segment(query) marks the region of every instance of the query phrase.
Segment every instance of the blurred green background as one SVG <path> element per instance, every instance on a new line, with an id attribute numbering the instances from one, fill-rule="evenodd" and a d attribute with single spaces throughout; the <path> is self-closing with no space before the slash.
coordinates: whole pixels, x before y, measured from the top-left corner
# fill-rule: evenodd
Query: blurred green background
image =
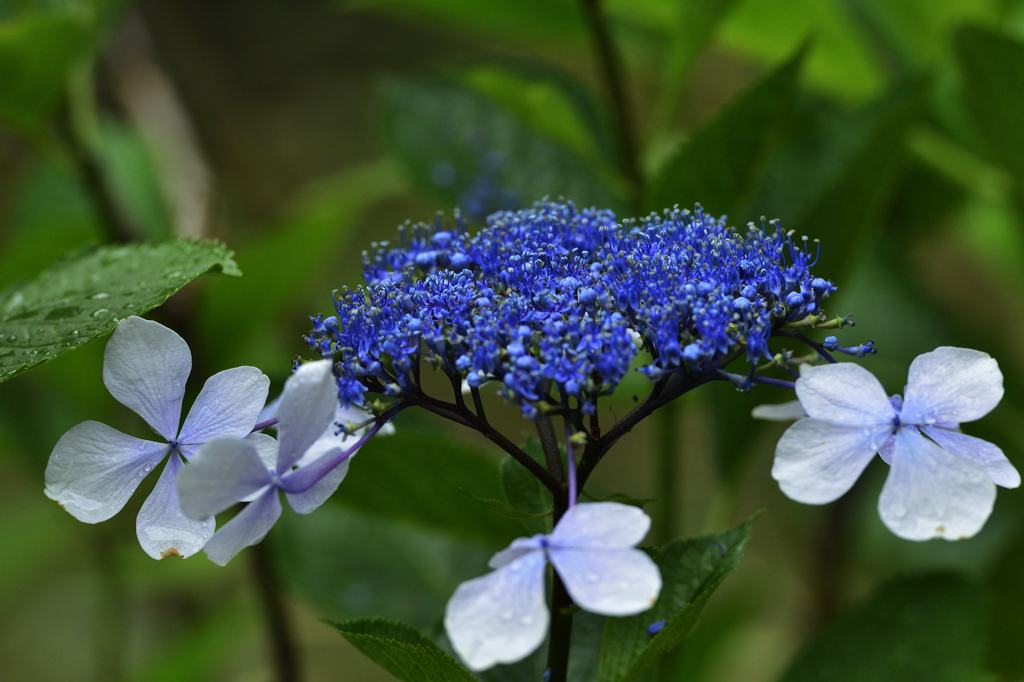
<path id="1" fill-rule="evenodd" d="M 696 201 L 740 226 L 763 215 L 823 243 L 817 273 L 839 285 L 827 312 L 853 315 L 858 325 L 841 333 L 845 346 L 874 339 L 880 353 L 861 362 L 898 393 L 912 358 L 939 345 L 964 345 L 992 353 L 1004 370 L 1007 392 L 999 409 L 966 431 L 999 444 L 1019 469 L 1024 465 L 1024 6 L 1021 0 L 606 0 L 597 7 L 621 71 L 622 97 L 612 98 L 588 3 L 569 0 L 248 0 L 0 0 L 0 287 L 29 277 L 67 251 L 89 244 L 183 236 L 221 239 L 234 250 L 243 278 L 209 278 L 189 286 L 152 315 L 188 338 L 195 357 L 191 396 L 211 373 L 240 364 L 258 365 L 280 388 L 312 314 L 329 311 L 331 289 L 359 282 L 362 250 L 407 219 L 428 221 L 459 206 L 473 226 L 492 210 L 525 206 L 547 194 L 614 208 L 622 218 Z M 662 681 L 1024 680 L 1024 496 L 1003 489 L 986 528 L 971 541 L 908 543 L 888 534 L 874 509 L 887 467 L 877 460 L 845 499 L 820 509 L 787 501 L 768 474 L 782 426 L 750 421 L 750 407 L 789 398 L 766 386 L 747 396 L 717 384 L 690 394 L 663 424 L 642 423 L 595 473 L 595 489 L 663 500 L 674 489 L 671 508 L 653 502 L 654 539 L 724 527 L 763 507 L 746 559 L 712 599 L 690 640 L 662 666 Z M 204 557 L 152 562 L 136 544 L 133 521 L 152 479 L 116 518 L 97 526 L 81 525 L 42 495 L 44 466 L 58 436 L 81 420 L 96 419 L 143 437 L 146 426 L 102 388 L 102 340 L 0 386 L 0 678 L 21 681 L 272 680 L 273 665 L 249 550 L 221 570 Z M 455 584 L 484 571 L 487 556 L 525 528 L 490 514 L 463 493 L 500 498 L 496 453 L 470 435 L 423 417 L 402 415 L 396 436 L 366 446 L 334 500 L 307 518 L 287 512 L 266 542 L 284 587 L 305 680 L 391 680 L 316 618 L 378 614 L 433 629 Z M 648 387 L 637 375 L 602 410 L 621 417 Z M 529 426 L 490 395 L 487 408 L 513 436 Z M 670 461 L 656 456 L 666 426 L 675 437 Z"/>

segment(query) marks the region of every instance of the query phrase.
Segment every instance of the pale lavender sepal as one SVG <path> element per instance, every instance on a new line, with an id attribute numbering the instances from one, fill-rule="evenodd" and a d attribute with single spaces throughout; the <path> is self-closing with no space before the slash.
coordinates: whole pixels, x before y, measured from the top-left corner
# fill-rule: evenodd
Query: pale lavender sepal
<path id="1" fill-rule="evenodd" d="M 446 606 L 444 624 L 449 639 L 454 649 L 470 670 L 481 671 L 500 663 L 513 663 L 525 658 L 542 644 L 546 636 L 549 617 L 544 591 L 545 559 L 542 552 L 532 551 L 481 577 L 463 583 L 458 587 Z"/>
<path id="2" fill-rule="evenodd" d="M 978 438 L 936 427 L 926 426 L 921 430 L 944 449 L 952 453 L 969 459 L 981 465 L 995 484 L 1008 488 L 1017 488 L 1021 482 L 1020 474 L 999 447 L 993 444 Z"/>
<path id="3" fill-rule="evenodd" d="M 190 409 L 177 440 L 186 444 L 202 444 L 214 437 L 225 436 L 242 438 L 251 431 L 266 400 L 270 384 L 269 379 L 256 367 L 241 366 L 220 372 L 209 378 Z"/>
<path id="4" fill-rule="evenodd" d="M 140 415 L 154 430 L 168 441 L 174 440 L 177 435 L 186 383 L 191 370 L 191 356 L 187 343 L 175 332 L 155 322 L 132 316 L 119 322 L 104 351 L 103 382 L 114 398 Z"/>
<path id="5" fill-rule="evenodd" d="M 646 553 L 637 549 L 588 549 L 551 547 L 550 559 L 575 603 L 585 610 L 594 613 L 611 616 L 624 616 L 643 612 L 654 606 L 663 584 L 658 567 Z"/>
<path id="6" fill-rule="evenodd" d="M 808 416 L 799 400 L 795 400 L 779 404 L 766 404 L 755 406 L 751 412 L 751 417 L 757 419 L 771 421 L 793 421 Z"/>
<path id="7" fill-rule="evenodd" d="M 331 423 L 337 404 L 337 387 L 330 360 L 322 360 L 301 365 L 286 381 L 279 409 L 278 437 L 279 445 L 277 472 L 287 472 L 325 431 Z"/>
<path id="8" fill-rule="evenodd" d="M 874 426 L 870 428 L 838 425 L 810 418 L 798 420 L 788 428 L 777 445 L 771 474 L 785 494 L 792 499 L 808 504 L 825 504 L 837 499 L 849 490 L 891 433 L 891 425 Z"/>
<path id="9" fill-rule="evenodd" d="M 571 547 L 593 549 L 619 549 L 633 547 L 643 540 L 649 530 L 651 523 L 650 517 L 639 507 L 613 502 L 595 502 L 578 504 L 566 511 L 550 535 L 550 542 L 553 547 Z"/>
<path id="10" fill-rule="evenodd" d="M 249 504 L 225 525 L 219 529 L 207 543 L 204 550 L 212 561 L 222 566 L 227 564 L 236 554 L 246 547 L 256 544 L 264 538 L 281 514 L 282 510 L 278 491 L 271 487 L 265 493 Z"/>
<path id="11" fill-rule="evenodd" d="M 896 535 L 905 539 L 919 541 L 939 537 L 950 540 L 965 539 L 973 536 L 981 529 L 992 511 L 996 494 L 995 485 L 981 465 L 967 458 L 952 454 L 925 438 L 913 428 L 901 428 L 896 436 L 891 468 L 878 502 L 879 514 L 884 524 Z"/>
<path id="12" fill-rule="evenodd" d="M 516 538 L 507 548 L 496 553 L 491 557 L 488 563 L 489 567 L 493 569 L 499 568 L 504 565 L 528 553 L 541 550 L 543 542 L 546 536 L 542 535 L 537 535 L 530 537 L 524 537 Z"/>
<path id="13" fill-rule="evenodd" d="M 214 438 L 203 445 L 189 465 L 180 472 L 177 482 L 182 508 L 189 517 L 203 519 L 217 514 L 256 491 L 272 483 L 273 479 L 261 460 L 254 442 L 255 438 L 274 440 L 264 434 L 253 434 L 247 439 L 227 438 Z"/>
<path id="14" fill-rule="evenodd" d="M 53 449 L 45 471 L 45 494 L 57 502 L 77 519 L 89 523 L 97 523 L 110 518 L 124 506 L 142 480 L 169 452 L 169 445 L 142 440 L 126 435 L 100 422 L 88 421 L 74 426 L 62 436 Z"/>
<path id="15" fill-rule="evenodd" d="M 895 444 L 895 434 L 886 439 L 878 449 L 878 454 L 885 463 L 891 465 L 892 461 L 892 454 Z"/>
<path id="16" fill-rule="evenodd" d="M 280 395 L 273 400 L 267 403 L 266 404 L 261 411 L 257 419 L 257 423 L 261 423 L 277 417 L 281 399 Z"/>
<path id="17" fill-rule="evenodd" d="M 987 354 L 976 350 L 950 347 L 941 347 L 917 357 L 910 366 L 901 415 L 903 423 L 919 425 L 949 425 L 977 420 L 992 410 L 1003 397 L 1003 378 L 997 362 Z"/>
<path id="18" fill-rule="evenodd" d="M 141 546 L 148 555 L 157 560 L 171 556 L 186 558 L 198 552 L 214 534 L 215 522 L 212 517 L 204 520 L 196 520 L 185 515 L 182 510 L 175 482 L 178 474 L 185 466 L 178 453 L 172 453 L 153 490 L 142 506 L 136 520 L 136 532 Z"/>
<path id="19" fill-rule="evenodd" d="M 896 414 L 881 384 L 869 371 L 854 363 L 837 363 L 807 368 L 795 382 L 795 389 L 800 402 L 809 417 L 818 420 L 846 426 L 872 426 L 892 423 Z"/>
<path id="20" fill-rule="evenodd" d="M 297 513 L 306 514 L 310 513 L 316 509 L 334 493 L 348 472 L 351 456 L 330 470 L 318 481 L 304 491 L 295 493 L 285 492 L 290 505 Z M 299 460 L 298 465 L 300 471 L 307 465 L 315 466 L 318 459 L 335 457 L 341 450 L 335 441 L 341 439 L 320 439 L 312 445 L 303 457 Z"/>

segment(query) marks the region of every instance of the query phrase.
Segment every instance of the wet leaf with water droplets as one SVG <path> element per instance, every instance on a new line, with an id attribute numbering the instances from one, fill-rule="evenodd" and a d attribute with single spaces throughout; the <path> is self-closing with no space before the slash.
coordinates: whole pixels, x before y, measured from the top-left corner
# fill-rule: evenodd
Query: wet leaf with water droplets
<path id="1" fill-rule="evenodd" d="M 178 240 L 159 243 L 101 247 L 74 252 L 66 256 L 32 280 L 9 288 L 0 294 L 0 382 L 112 331 L 118 321 L 133 314 L 140 314 L 160 305 L 185 285 L 202 275 L 211 272 L 240 275 L 229 250 L 220 243 Z"/>

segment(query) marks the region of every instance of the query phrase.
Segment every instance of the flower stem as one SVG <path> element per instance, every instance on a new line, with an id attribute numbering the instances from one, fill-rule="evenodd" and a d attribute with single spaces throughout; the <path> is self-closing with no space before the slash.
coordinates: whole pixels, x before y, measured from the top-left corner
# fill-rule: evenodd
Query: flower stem
<path id="1" fill-rule="evenodd" d="M 541 444 L 545 455 L 548 471 L 560 482 L 565 481 L 565 473 L 559 448 L 553 425 L 550 417 L 546 416 L 536 420 L 536 426 Z"/>
<path id="2" fill-rule="evenodd" d="M 572 625 L 572 610 L 573 602 L 557 572 L 552 569 L 552 593 L 550 609 L 551 614 L 547 666 L 550 673 L 549 682 L 567 682 L 567 675 L 570 649 Z M 567 509 L 567 500 L 564 495 L 555 498 L 554 523 L 556 524 Z"/>
<path id="3" fill-rule="evenodd" d="M 602 13 L 600 0 L 582 0 L 583 13 L 592 37 L 599 64 L 600 74 L 607 92 L 618 140 L 620 167 L 622 174 L 631 186 L 631 202 L 635 208 L 639 206 L 643 179 L 638 163 L 638 147 L 626 91 L 623 81 L 621 64 Z"/>
<path id="4" fill-rule="evenodd" d="M 279 583 L 272 564 L 266 541 L 252 546 L 250 550 L 253 573 L 267 621 L 270 645 L 274 655 L 274 661 L 278 682 L 296 682 L 300 679 L 298 659 L 290 623 Z"/>
<path id="5" fill-rule="evenodd" d="M 679 398 L 668 403 L 656 414 L 658 435 L 657 462 L 659 481 L 658 497 L 659 501 L 661 536 L 665 541 L 672 541 L 678 534 L 677 520 L 679 516 L 677 509 L 681 504 L 681 497 L 678 484 L 677 437 L 677 424 L 680 415 Z"/>

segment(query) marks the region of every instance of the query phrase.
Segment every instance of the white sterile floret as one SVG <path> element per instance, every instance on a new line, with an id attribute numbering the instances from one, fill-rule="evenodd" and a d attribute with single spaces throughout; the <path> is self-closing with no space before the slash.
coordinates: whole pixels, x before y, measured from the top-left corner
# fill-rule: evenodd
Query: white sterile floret
<path id="1" fill-rule="evenodd" d="M 77 425 L 62 436 L 52 451 L 45 474 L 45 493 L 81 521 L 95 523 L 109 519 L 122 508 L 144 478 L 169 454 L 168 462 L 137 517 L 136 531 L 142 548 L 155 559 L 171 556 L 186 557 L 200 550 L 214 532 L 213 519 L 198 521 L 183 514 L 175 481 L 179 472 L 205 442 L 216 437 L 241 437 L 251 431 L 267 395 L 270 380 L 256 367 L 239 367 L 218 373 L 208 379 L 178 432 L 185 386 L 191 367 L 191 354 L 185 341 L 173 331 L 157 323 L 134 316 L 120 321 L 104 351 L 103 381 L 114 398 L 140 415 L 161 438 L 161 443 L 138 439 L 92 420 Z"/>
<path id="2" fill-rule="evenodd" d="M 877 452 L 891 469 L 879 500 L 879 514 L 892 533 L 909 540 L 925 540 L 937 537 L 956 539 L 971 537 L 982 528 L 994 505 L 995 486 L 1016 487 L 1021 483 L 1019 473 L 996 445 L 958 432 L 960 423 L 981 418 L 997 405 L 1003 394 L 1002 377 L 995 360 L 980 351 L 942 346 L 915 359 L 910 368 L 905 400 L 896 395 L 888 399 L 882 386 L 872 374 L 858 365 L 843 363 L 810 368 L 796 381 L 796 393 L 807 416 L 794 423 L 784 434 L 777 445 L 772 474 L 788 497 L 809 504 L 828 504 L 848 491 Z"/>
<path id="3" fill-rule="evenodd" d="M 194 519 L 209 519 L 241 500 L 249 504 L 217 532 L 204 548 L 210 559 L 223 566 L 241 550 L 262 540 L 281 514 L 279 491 L 284 492 L 294 510 L 300 513 L 310 513 L 322 504 L 337 488 L 347 473 L 350 459 L 360 444 L 360 438 L 335 436 L 333 424 L 338 394 L 330 360 L 322 360 L 302 365 L 286 382 L 278 408 L 278 441 L 265 434 L 252 434 L 245 438 L 216 438 L 202 447 L 193 461 L 179 474 L 178 483 L 184 512 Z"/>
<path id="4" fill-rule="evenodd" d="M 646 553 L 635 548 L 649 530 L 650 518 L 639 508 L 611 502 L 577 504 L 565 513 L 551 534 L 518 539 L 491 559 L 492 573 L 461 584 L 448 602 L 444 620 L 446 631 L 455 650 L 471 670 L 480 671 L 499 663 L 511 663 L 522 659 L 538 648 L 545 639 L 550 615 L 545 600 L 544 578 L 546 561 L 551 561 L 573 601 L 584 610 L 604 615 L 621 616 L 639 613 L 653 607 L 663 584 L 657 566 Z"/>

